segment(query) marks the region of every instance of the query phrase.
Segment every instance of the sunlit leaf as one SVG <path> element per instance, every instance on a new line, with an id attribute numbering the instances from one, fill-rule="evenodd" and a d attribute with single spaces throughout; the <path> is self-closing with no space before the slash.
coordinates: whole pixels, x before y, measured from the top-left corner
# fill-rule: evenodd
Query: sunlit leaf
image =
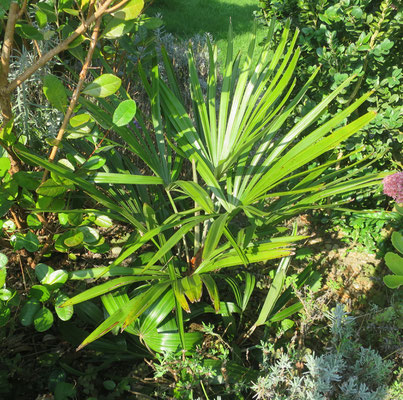
<path id="1" fill-rule="evenodd" d="M 403 258 L 396 253 L 391 252 L 387 252 L 385 256 L 385 260 L 386 264 L 391 271 L 397 275 L 399 275 L 403 276 Z"/>
<path id="2" fill-rule="evenodd" d="M 128 285 L 135 282 L 150 280 L 154 278 L 154 277 L 150 275 L 148 276 L 130 276 L 118 278 L 114 279 L 102 284 L 98 285 L 86 290 L 71 298 L 61 305 L 61 307 L 64 307 L 80 303 L 82 302 L 104 294 L 117 289 L 123 286 Z"/>
<path id="3" fill-rule="evenodd" d="M 27 39 L 36 40 L 42 40 L 43 38 L 43 34 L 37 29 L 33 26 L 29 24 L 25 23 L 17 23 L 15 26 L 16 32 L 22 37 Z"/>
<path id="4" fill-rule="evenodd" d="M 29 293 L 29 298 L 37 299 L 38 301 L 43 302 L 44 302 L 50 298 L 50 293 L 47 287 L 42 285 L 33 285 L 30 290 Z"/>
<path id="5" fill-rule="evenodd" d="M 67 191 L 67 190 L 71 190 L 74 189 L 74 186 L 70 184 L 63 184 L 56 182 L 52 179 L 48 179 L 40 185 L 36 190 L 37 193 L 44 196 L 51 197 L 56 197 L 61 195 Z"/>
<path id="6" fill-rule="evenodd" d="M 0 160 L 0 179 L 1 179 L 5 176 L 9 169 L 10 169 L 11 165 L 10 161 L 8 157 L 1 157 Z"/>
<path id="7" fill-rule="evenodd" d="M 209 294 L 210 298 L 213 303 L 215 311 L 218 312 L 220 311 L 220 304 L 219 291 L 217 285 L 215 281 L 210 275 L 206 274 L 201 274 L 200 276 L 203 282 L 206 287 Z"/>
<path id="8" fill-rule="evenodd" d="M 94 222 L 96 225 L 101 227 L 108 228 L 112 227 L 113 223 L 113 222 L 110 217 L 104 215 L 100 215 L 99 217 L 98 215 L 94 221 Z"/>
<path id="9" fill-rule="evenodd" d="M 66 306 L 62 308 L 60 306 L 68 300 L 69 298 L 67 295 L 62 292 L 59 292 L 55 300 L 55 309 L 56 313 L 58 316 L 62 321 L 66 321 L 70 319 L 73 315 L 74 311 L 73 305 L 67 306 Z"/>
<path id="10" fill-rule="evenodd" d="M 178 333 L 159 333 L 155 331 L 146 335 L 144 335 L 143 339 L 147 346 L 153 350 L 159 352 L 173 352 L 175 353 L 181 351 L 182 347 L 182 343 Z M 184 342 L 186 350 L 190 352 L 196 349 L 196 346 L 201 344 L 203 339 L 203 334 L 200 332 L 189 332 L 184 334 Z"/>
<path id="11" fill-rule="evenodd" d="M 92 244 L 95 243 L 99 240 L 100 236 L 98 230 L 92 227 L 88 226 L 80 226 L 76 229 L 83 234 L 83 241 L 88 244 Z"/>
<path id="12" fill-rule="evenodd" d="M 34 316 L 34 323 L 35 329 L 39 332 L 43 332 L 49 329 L 50 329 L 53 324 L 54 318 L 52 313 L 48 308 L 44 307 L 43 306 Z"/>
<path id="13" fill-rule="evenodd" d="M 35 274 L 39 281 L 42 283 L 45 278 L 53 272 L 54 272 L 53 268 L 52 268 L 47 265 L 42 263 L 38 263 L 35 268 Z"/>
<path id="14" fill-rule="evenodd" d="M 64 238 L 63 243 L 68 247 L 75 247 L 79 245 L 83 242 L 84 238 L 84 234 L 82 231 L 74 230 L 70 232 L 68 237 Z"/>
<path id="15" fill-rule="evenodd" d="M 403 235 L 399 232 L 393 232 L 391 237 L 393 246 L 402 254 L 403 254 Z"/>
<path id="16" fill-rule="evenodd" d="M 134 322 L 135 319 L 140 315 L 152 304 L 159 298 L 169 285 L 169 283 L 165 282 L 153 285 L 150 289 L 132 299 L 122 308 L 113 314 L 94 330 L 80 345 L 77 350 L 79 350 L 90 343 L 109 332 L 116 326 L 123 322 L 123 330 L 127 326 Z"/>
<path id="17" fill-rule="evenodd" d="M 385 285 L 392 289 L 395 289 L 403 285 L 403 275 L 385 275 L 383 279 Z"/>
<path id="18" fill-rule="evenodd" d="M 124 126 L 128 124 L 134 117 L 136 113 L 136 105 L 135 101 L 131 100 L 126 100 L 122 102 L 121 102 L 114 112 L 113 117 L 113 123 L 117 126 Z"/>
<path id="19" fill-rule="evenodd" d="M 82 93 L 88 95 L 95 97 L 103 98 L 109 96 L 113 94 L 120 88 L 121 84 L 121 79 L 116 76 L 112 74 L 105 74 L 98 77 L 85 88 Z"/>
<path id="20" fill-rule="evenodd" d="M 135 25 L 134 21 L 128 20 L 129 21 L 120 20 L 116 18 L 110 21 L 106 26 L 103 32 L 103 36 L 108 39 L 116 39 L 124 35 L 129 32 L 133 29 Z"/>
<path id="21" fill-rule="evenodd" d="M 0 288 L 3 288 L 6 278 L 7 273 L 6 266 L 8 259 L 6 255 L 2 253 L 0 253 Z"/>
<path id="22" fill-rule="evenodd" d="M 105 165 L 106 159 L 103 157 L 97 156 L 93 156 L 87 160 L 81 167 L 90 170 L 96 170 L 100 168 Z"/>
<path id="23" fill-rule="evenodd" d="M 53 272 L 45 276 L 45 277 L 41 282 L 42 284 L 50 286 L 53 288 L 58 288 L 60 287 L 67 281 L 68 277 L 68 273 L 64 270 L 57 270 Z"/>
<path id="24" fill-rule="evenodd" d="M 33 299 L 29 299 L 24 305 L 21 310 L 19 315 L 20 321 L 23 326 L 28 326 L 32 324 L 33 323 L 35 314 L 39 311 L 40 307 L 40 301 L 34 298 Z"/>
<path id="25" fill-rule="evenodd" d="M 66 91 L 62 83 L 56 76 L 52 75 L 46 75 L 43 80 L 43 91 L 50 104 L 55 108 L 64 113 L 68 103 Z"/>
<path id="26" fill-rule="evenodd" d="M 193 275 L 182 278 L 181 283 L 183 289 L 185 294 L 188 298 L 191 303 L 193 303 L 199 301 L 201 297 L 202 293 L 202 280 L 201 280 L 199 275 L 197 274 L 193 274 Z"/>
<path id="27" fill-rule="evenodd" d="M 137 18 L 141 12 L 144 6 L 144 1 L 142 0 L 131 0 L 115 12 L 113 14 L 114 17 L 123 20 L 131 20 Z"/>

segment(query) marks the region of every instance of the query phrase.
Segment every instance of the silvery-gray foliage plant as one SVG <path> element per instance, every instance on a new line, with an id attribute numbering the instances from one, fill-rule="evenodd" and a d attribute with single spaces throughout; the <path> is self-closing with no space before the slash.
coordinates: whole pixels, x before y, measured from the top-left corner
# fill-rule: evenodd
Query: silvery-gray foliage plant
<path id="1" fill-rule="evenodd" d="M 342 305 L 337 305 L 327 316 L 329 320 L 332 335 L 331 346 L 327 352 L 321 355 L 309 354 L 305 357 L 305 371 L 301 374 L 295 367 L 297 359 L 294 354 L 283 354 L 274 365 L 269 362 L 270 345 L 263 344 L 263 374 L 252 387 L 256 399 L 285 400 L 325 400 L 329 399 L 348 400 L 381 400 L 387 398 L 387 383 L 391 372 L 392 362 L 383 360 L 376 351 L 369 348 L 365 348 L 355 341 L 354 335 L 354 318 L 348 315 Z"/>

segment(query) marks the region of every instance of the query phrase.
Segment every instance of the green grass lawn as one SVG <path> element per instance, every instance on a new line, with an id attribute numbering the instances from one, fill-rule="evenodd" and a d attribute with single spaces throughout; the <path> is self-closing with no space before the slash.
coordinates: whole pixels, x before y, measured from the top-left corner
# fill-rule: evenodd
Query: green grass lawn
<path id="1" fill-rule="evenodd" d="M 230 19 L 232 21 L 234 36 L 234 46 L 236 50 L 240 50 L 246 52 L 250 39 L 250 34 L 253 29 L 254 19 L 253 12 L 258 10 L 258 0 L 155 0 L 153 4 L 147 11 L 150 16 L 161 13 L 166 27 L 166 31 L 172 33 L 176 36 L 183 39 L 188 39 L 197 34 L 203 34 L 206 32 L 211 33 L 219 49 L 219 62 L 225 58 L 226 41 Z M 264 38 L 265 34 L 264 26 L 258 25 L 257 36 L 258 42 Z"/>

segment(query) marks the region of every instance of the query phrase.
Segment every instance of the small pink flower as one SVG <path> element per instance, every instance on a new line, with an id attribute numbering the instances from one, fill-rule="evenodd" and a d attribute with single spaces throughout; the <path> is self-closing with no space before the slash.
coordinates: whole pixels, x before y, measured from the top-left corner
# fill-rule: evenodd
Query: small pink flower
<path id="1" fill-rule="evenodd" d="M 389 196 L 396 200 L 397 203 L 403 203 L 403 172 L 399 172 L 385 177 L 383 180 L 384 189 L 384 193 Z"/>

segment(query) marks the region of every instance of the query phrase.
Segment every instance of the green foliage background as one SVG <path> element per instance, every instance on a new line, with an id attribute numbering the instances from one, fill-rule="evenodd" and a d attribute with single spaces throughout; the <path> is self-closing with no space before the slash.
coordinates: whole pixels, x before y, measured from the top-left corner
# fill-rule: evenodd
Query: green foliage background
<path id="1" fill-rule="evenodd" d="M 315 89 L 308 94 L 309 98 L 300 109 L 302 116 L 317 103 L 327 91 L 335 87 L 348 76 L 353 74 L 357 75 L 352 86 L 337 98 L 339 104 L 333 104 L 328 110 L 329 114 L 334 115 L 344 106 L 350 103 L 354 97 L 373 89 L 373 95 L 369 98 L 370 106 L 366 105 L 357 110 L 355 114 L 360 114 L 368 110 L 376 110 L 378 115 L 364 130 L 362 134 L 349 139 L 341 149 L 342 153 L 364 146 L 364 151 L 353 156 L 359 158 L 368 153 L 386 151 L 385 156 L 371 168 L 392 170 L 402 163 L 402 151 L 403 136 L 401 129 L 403 124 L 401 95 L 403 86 L 401 60 L 401 50 L 403 44 L 402 27 L 402 6 L 400 2 L 389 0 L 380 1 L 368 0 L 270 0 L 260 2 L 265 20 L 275 17 L 281 21 L 290 18 L 293 26 L 298 27 L 301 31 L 298 42 L 302 51 L 301 61 L 298 66 L 298 76 L 303 79 L 316 65 L 322 65 L 318 78 L 314 84 Z"/>

